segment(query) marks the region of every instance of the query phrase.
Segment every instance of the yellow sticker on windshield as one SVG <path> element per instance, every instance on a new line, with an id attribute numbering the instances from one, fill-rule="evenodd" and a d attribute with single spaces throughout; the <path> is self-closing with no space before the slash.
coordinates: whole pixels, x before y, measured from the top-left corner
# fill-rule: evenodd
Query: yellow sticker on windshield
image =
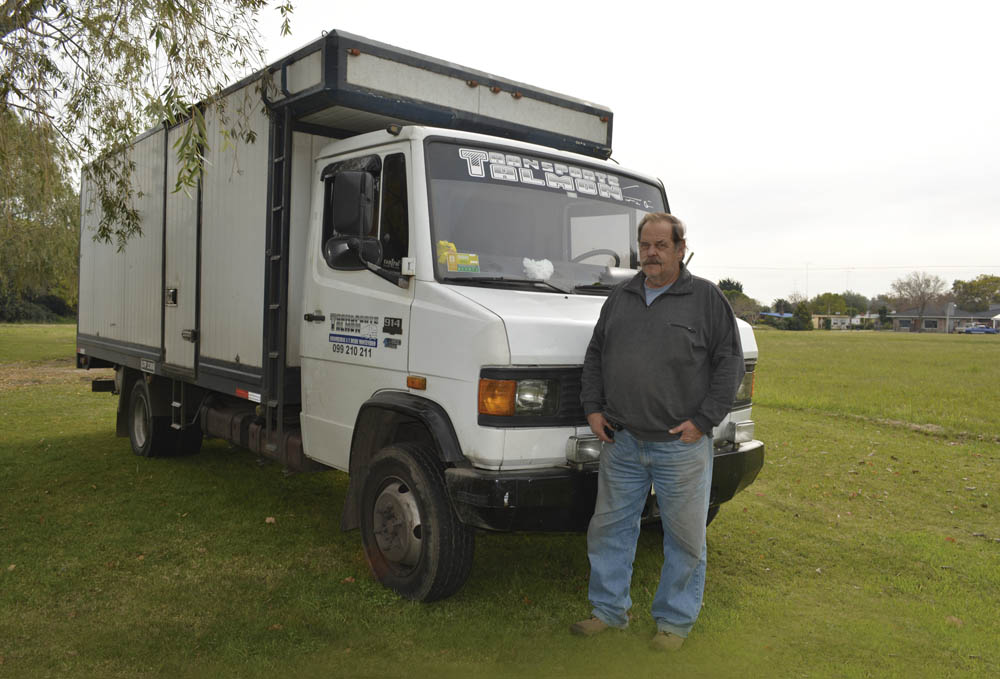
<path id="1" fill-rule="evenodd" d="M 450 252 L 446 252 L 446 260 L 447 270 L 450 272 L 455 272 L 476 273 L 480 272 L 480 268 L 478 254 Z"/>
<path id="2" fill-rule="evenodd" d="M 454 243 L 443 240 L 437 241 L 437 255 L 439 263 L 445 263 L 448 253 L 456 253 L 457 249 Z"/>

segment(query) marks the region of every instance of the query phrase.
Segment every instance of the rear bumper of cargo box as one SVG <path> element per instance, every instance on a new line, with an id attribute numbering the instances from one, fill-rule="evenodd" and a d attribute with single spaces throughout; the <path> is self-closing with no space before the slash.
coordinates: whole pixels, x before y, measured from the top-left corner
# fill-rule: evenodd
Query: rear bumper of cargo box
<path id="1" fill-rule="evenodd" d="M 499 531 L 531 531 L 552 532 L 585 531 L 594 509 L 597 490 L 597 467 L 579 471 L 568 467 L 542 470 L 492 471 L 470 468 L 453 468 L 446 470 L 446 480 L 453 503 L 461 522 L 480 528 Z M 726 452 L 715 452 L 710 504 L 716 506 L 728 501 L 755 480 L 763 465 L 764 445 L 759 441 L 752 441 Z"/>

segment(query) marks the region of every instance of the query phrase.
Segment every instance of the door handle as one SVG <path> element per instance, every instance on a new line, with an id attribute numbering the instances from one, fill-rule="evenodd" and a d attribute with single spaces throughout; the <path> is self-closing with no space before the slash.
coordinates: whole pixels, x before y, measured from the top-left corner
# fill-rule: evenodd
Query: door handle
<path id="1" fill-rule="evenodd" d="M 308 322 L 319 322 L 325 320 L 325 315 L 318 311 L 314 313 L 304 313 L 304 320 Z"/>

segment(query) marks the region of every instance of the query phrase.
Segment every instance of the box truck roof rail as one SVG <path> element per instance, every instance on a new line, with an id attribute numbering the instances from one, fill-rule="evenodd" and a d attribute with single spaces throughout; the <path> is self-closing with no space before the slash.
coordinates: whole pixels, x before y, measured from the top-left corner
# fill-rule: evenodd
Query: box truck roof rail
<path id="1" fill-rule="evenodd" d="M 340 31 L 333 31 L 264 69 L 272 77 L 273 87 L 269 89 L 268 104 L 275 108 L 291 107 L 298 129 L 342 138 L 385 128 L 391 124 L 416 124 L 477 132 L 535 143 L 604 159 L 611 155 L 612 113 L 608 108 L 467 68 Z"/>

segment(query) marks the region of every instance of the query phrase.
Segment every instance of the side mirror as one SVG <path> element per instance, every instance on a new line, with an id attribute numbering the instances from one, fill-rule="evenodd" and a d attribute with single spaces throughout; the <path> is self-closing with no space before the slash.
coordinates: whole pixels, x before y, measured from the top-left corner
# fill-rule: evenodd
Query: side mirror
<path id="1" fill-rule="evenodd" d="M 377 266 L 381 264 L 382 258 L 382 246 L 378 239 L 374 238 L 350 238 L 347 242 L 347 246 L 350 251 L 355 252 L 362 262 L 372 264 Z"/>
<path id="2" fill-rule="evenodd" d="M 349 247 L 349 240 L 357 240 L 353 237 L 341 236 L 333 236 L 324 243 L 323 252 L 324 259 L 331 268 L 345 270 L 357 270 L 365 268 L 356 252 Z"/>
<path id="3" fill-rule="evenodd" d="M 356 270 L 381 265 L 383 253 L 378 239 L 339 235 L 329 238 L 324 245 L 323 250 L 324 259 L 331 268 L 346 270 Z"/>
<path id="4" fill-rule="evenodd" d="M 334 175 L 332 201 L 328 207 L 332 213 L 332 236 L 324 243 L 323 254 L 328 265 L 335 269 L 354 270 L 366 268 L 366 262 L 380 263 L 381 249 L 376 239 L 366 238 L 373 225 L 375 188 L 373 175 L 364 171 L 342 171 Z"/>

